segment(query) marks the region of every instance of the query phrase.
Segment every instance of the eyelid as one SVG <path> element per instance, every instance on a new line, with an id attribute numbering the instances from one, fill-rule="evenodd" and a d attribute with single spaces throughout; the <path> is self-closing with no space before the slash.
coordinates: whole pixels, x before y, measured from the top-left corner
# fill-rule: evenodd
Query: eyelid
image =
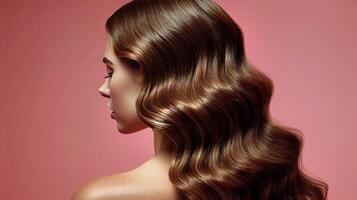
<path id="1" fill-rule="evenodd" d="M 109 78 L 111 78 L 113 73 L 112 71 L 111 73 L 109 73 L 105 76 L 103 77 L 104 79 Z"/>
<path id="2" fill-rule="evenodd" d="M 110 66 L 106 65 L 106 70 L 107 68 L 108 73 L 113 71 L 113 70 Z M 109 69 L 109 70 L 108 71 L 108 69 Z"/>
<path id="3" fill-rule="evenodd" d="M 104 79 L 109 78 L 111 78 L 112 74 L 113 74 L 113 70 L 110 66 L 106 65 L 107 75 L 103 77 Z"/>

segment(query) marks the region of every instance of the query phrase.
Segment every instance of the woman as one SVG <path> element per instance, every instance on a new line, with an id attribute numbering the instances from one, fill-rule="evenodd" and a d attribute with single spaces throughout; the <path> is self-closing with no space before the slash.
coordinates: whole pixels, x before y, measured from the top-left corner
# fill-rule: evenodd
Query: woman
<path id="1" fill-rule="evenodd" d="M 150 127 L 154 133 L 155 156 L 137 168 L 130 171 L 96 179 L 83 186 L 72 196 L 72 200 L 89 199 L 156 199 L 227 200 L 235 199 L 246 200 L 275 200 L 304 199 L 319 200 L 326 199 L 328 188 L 326 183 L 308 176 L 301 169 L 301 155 L 303 140 L 299 130 L 279 124 L 270 118 L 269 105 L 273 91 L 273 83 L 264 73 L 248 62 L 245 53 L 243 35 L 240 28 L 224 10 L 214 2 L 209 0 L 133 0 L 120 8 L 105 22 L 108 39 L 103 61 L 107 64 L 108 75 L 99 91 L 102 96 L 109 98 L 108 107 L 113 111 L 112 116 L 116 121 L 118 130 L 123 133 L 128 134 Z"/>

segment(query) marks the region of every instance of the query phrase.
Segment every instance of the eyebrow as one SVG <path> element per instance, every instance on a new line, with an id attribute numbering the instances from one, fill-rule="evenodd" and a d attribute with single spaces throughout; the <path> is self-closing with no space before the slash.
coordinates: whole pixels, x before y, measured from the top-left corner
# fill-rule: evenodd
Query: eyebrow
<path id="1" fill-rule="evenodd" d="M 103 63 L 106 64 L 110 65 L 114 65 L 107 57 L 103 57 Z"/>

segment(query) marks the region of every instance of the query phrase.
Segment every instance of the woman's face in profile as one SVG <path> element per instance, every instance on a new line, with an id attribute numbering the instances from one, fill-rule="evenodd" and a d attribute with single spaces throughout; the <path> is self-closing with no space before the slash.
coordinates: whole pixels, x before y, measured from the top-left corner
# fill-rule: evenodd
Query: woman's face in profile
<path id="1" fill-rule="evenodd" d="M 98 92 L 104 97 L 109 99 L 107 105 L 113 112 L 114 119 L 117 124 L 117 129 L 122 133 L 130 133 L 138 131 L 143 129 L 147 127 L 138 117 L 136 113 L 136 109 L 135 104 L 137 96 L 140 90 L 142 81 L 143 79 L 142 75 L 138 69 L 124 62 L 116 56 L 114 52 L 112 47 L 111 40 L 108 38 L 105 50 L 103 61 L 106 65 L 106 69 L 108 74 Z"/>

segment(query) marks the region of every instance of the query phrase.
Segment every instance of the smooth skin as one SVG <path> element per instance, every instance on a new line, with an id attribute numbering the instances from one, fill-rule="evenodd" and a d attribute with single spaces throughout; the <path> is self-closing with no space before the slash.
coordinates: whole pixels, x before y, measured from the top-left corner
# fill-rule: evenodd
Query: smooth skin
<path id="1" fill-rule="evenodd" d="M 154 139 L 155 155 L 150 159 L 138 167 L 132 170 L 95 179 L 85 184 L 75 191 L 70 200 L 157 200 L 161 199 L 170 200 L 179 200 L 175 188 L 170 181 L 168 175 L 168 171 L 172 157 L 166 150 L 161 148 L 161 135 L 154 133 Z M 107 70 L 109 77 L 106 78 L 103 84 L 99 89 L 99 93 L 104 97 L 109 99 L 107 106 L 115 113 L 115 119 L 118 131 L 125 134 L 135 133 L 148 127 L 136 115 L 135 101 L 142 85 L 143 76 L 140 70 L 134 68 L 126 63 L 122 62 L 115 54 L 113 50 L 110 38 L 108 37 L 103 61 L 106 65 Z"/>
<path id="2" fill-rule="evenodd" d="M 98 178 L 86 184 L 77 190 L 72 197 L 71 200 L 178 200 L 175 189 L 169 180 L 167 173 L 169 165 L 166 161 L 167 159 L 156 155 L 155 157 L 146 162 L 133 170 L 126 172 Z"/>

